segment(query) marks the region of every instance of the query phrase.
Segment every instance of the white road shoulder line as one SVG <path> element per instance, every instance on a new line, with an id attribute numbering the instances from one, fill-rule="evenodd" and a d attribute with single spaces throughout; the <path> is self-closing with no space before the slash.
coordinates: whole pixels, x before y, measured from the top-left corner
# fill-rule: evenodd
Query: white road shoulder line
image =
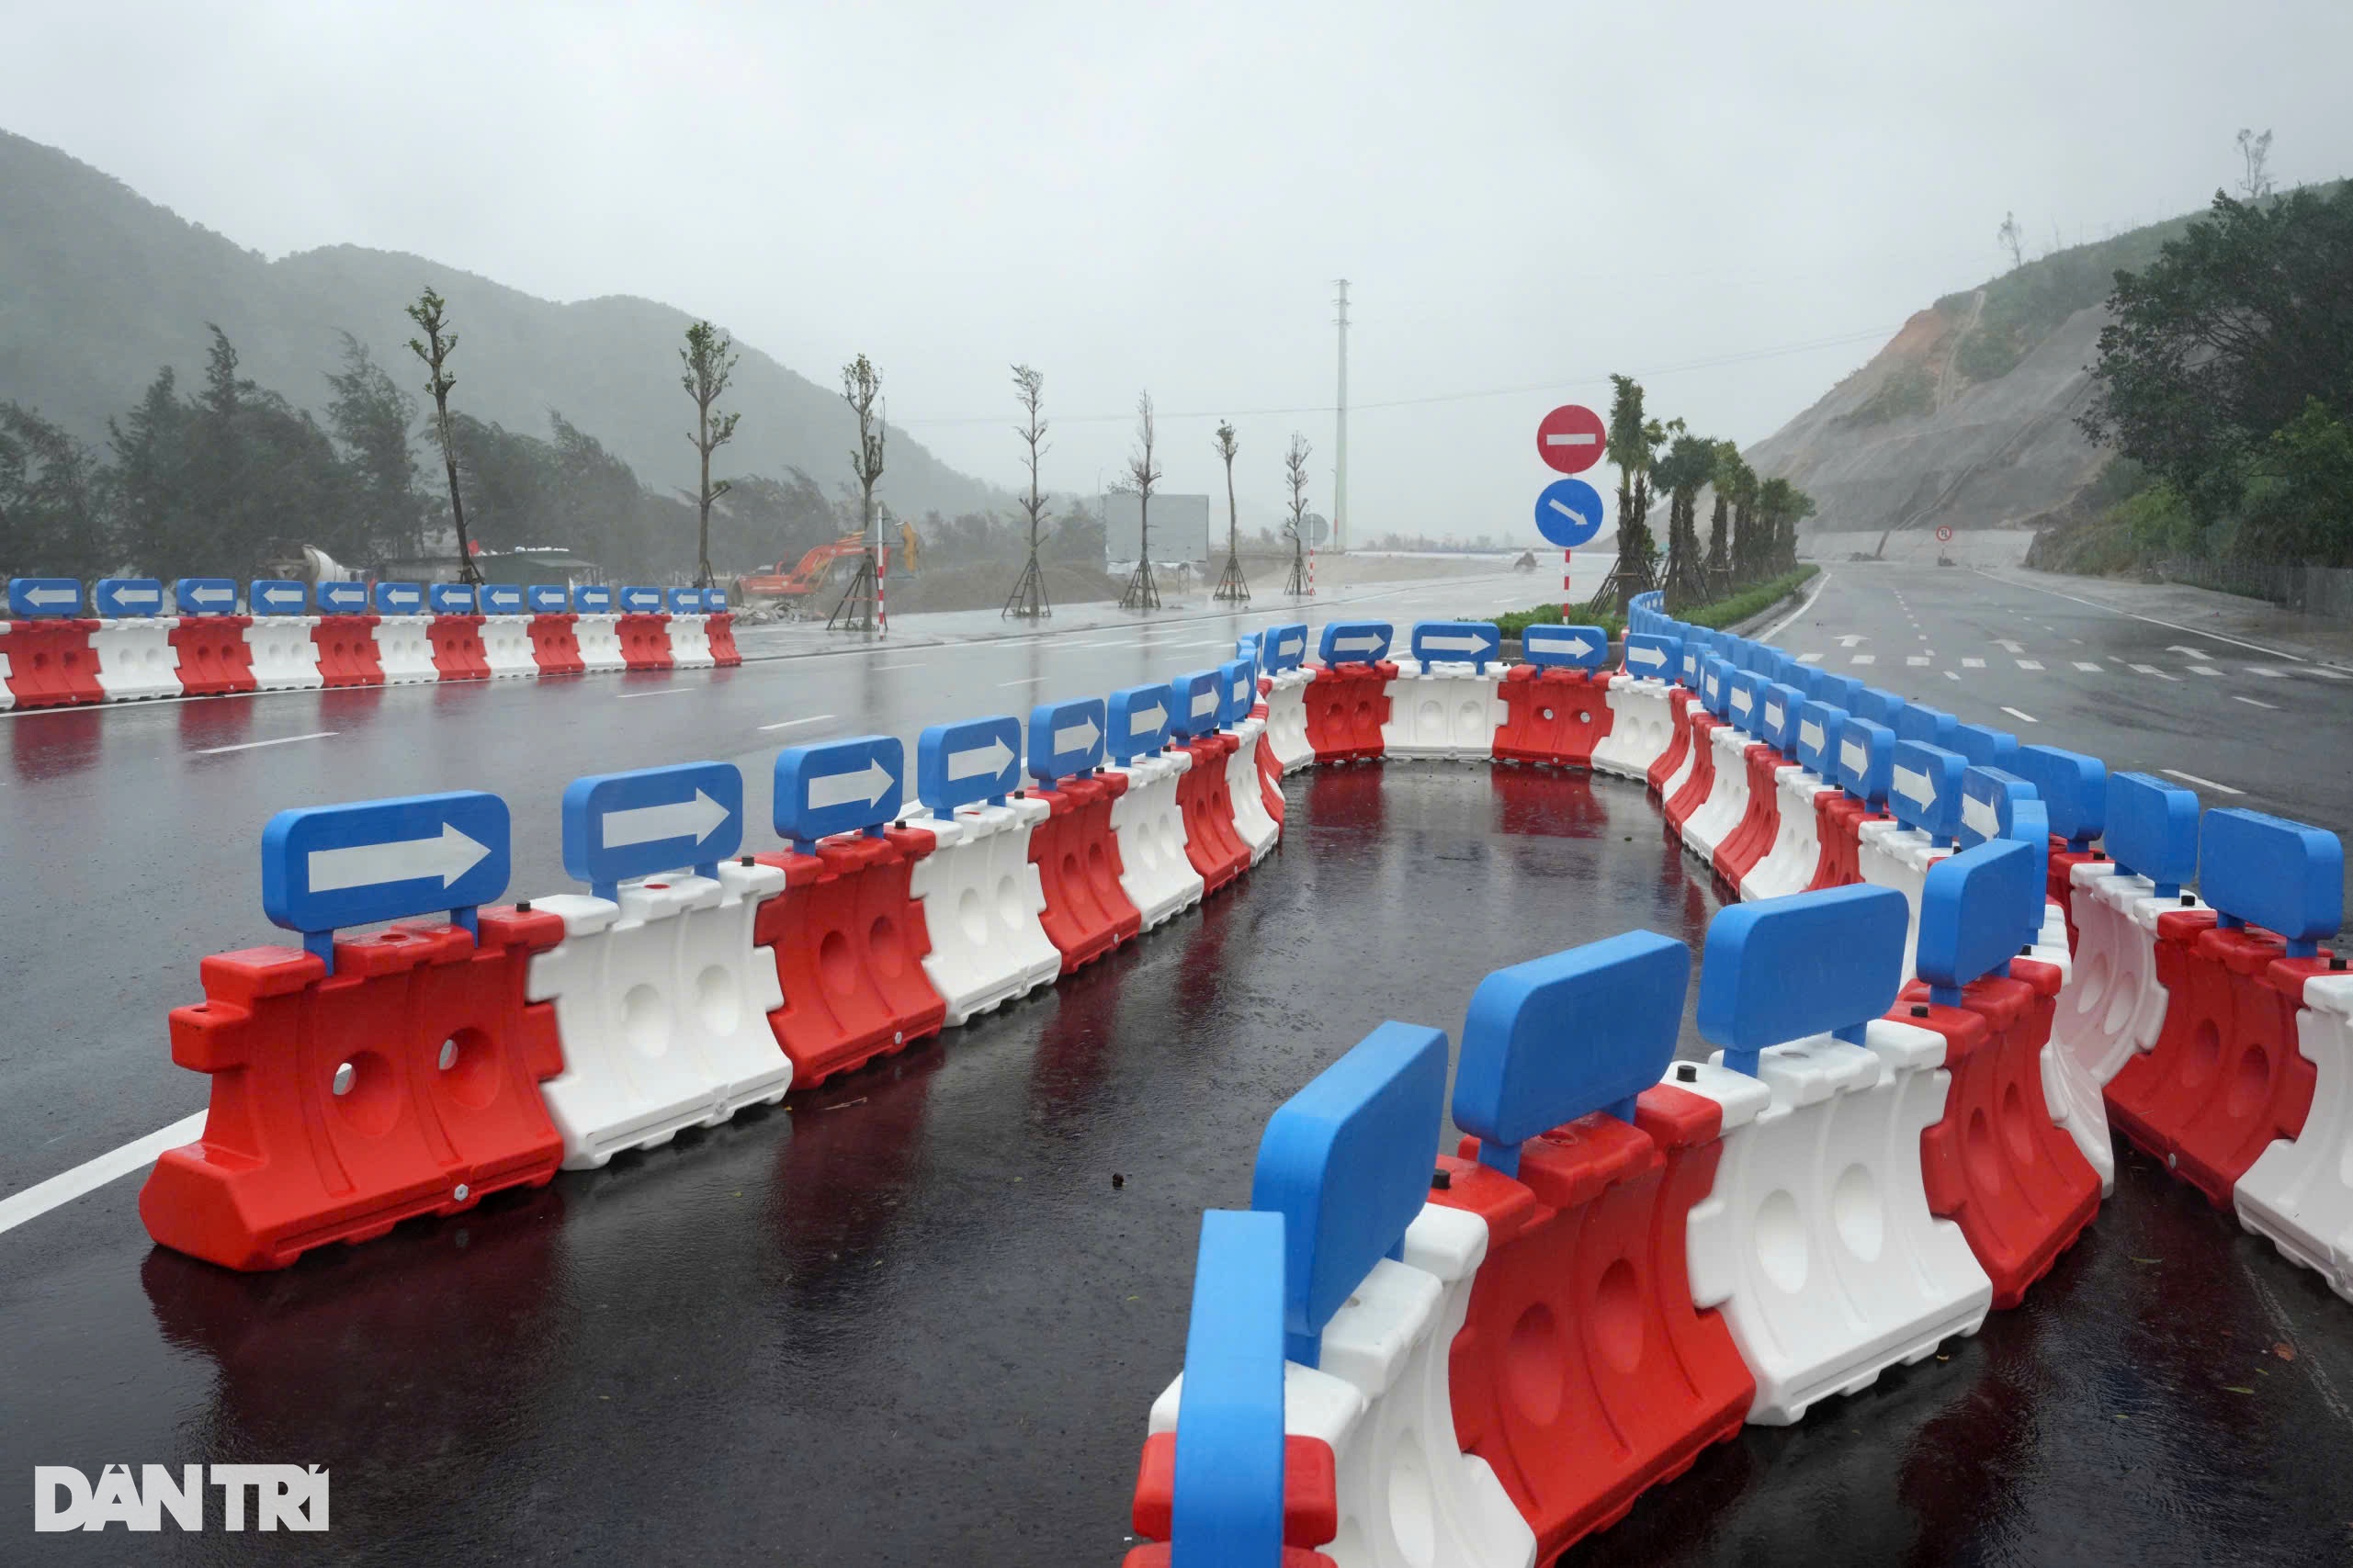
<path id="1" fill-rule="evenodd" d="M 2243 795 L 2245 791 L 2176 769 L 2160 769 L 2161 773 L 2194 785 L 2234 795 Z"/>
<path id="2" fill-rule="evenodd" d="M 1979 569 L 1972 569 L 1979 575 L 1992 580 L 2081 604 L 2123 618 L 2130 618 L 2249 649 L 2266 656 L 2300 663 L 2307 662 L 2302 657 L 2267 648 L 2208 629 L 2193 628 L 2055 591 Z"/>
<path id="3" fill-rule="evenodd" d="M 836 716 L 828 714 L 791 719 L 757 727 L 758 730 L 765 732 L 823 722 L 833 719 Z"/>
<path id="4" fill-rule="evenodd" d="M 164 1150 L 195 1141 L 204 1131 L 208 1111 L 200 1111 L 162 1129 L 17 1193 L 0 1199 L 0 1234 L 13 1228 L 103 1186 L 151 1165 Z"/>
<path id="5" fill-rule="evenodd" d="M 676 686 L 659 690 L 617 694 L 617 700 L 631 700 L 637 698 L 679 694 L 683 694 L 696 688 L 689 686 Z"/>
<path id="6" fill-rule="evenodd" d="M 333 737 L 340 733 L 334 731 L 322 731 L 198 750 L 191 755 L 205 756 L 230 753 Z"/>
<path id="7" fill-rule="evenodd" d="M 1811 592 L 1786 616 L 1760 634 L 1758 640 L 1768 642 L 1805 614 L 1815 603 L 1834 574 L 1826 570 L 1817 579 Z"/>
<path id="8" fill-rule="evenodd" d="M 2246 705 L 2271 711 L 2277 711 L 2278 705 L 2242 694 L 2233 694 L 2233 699 Z"/>

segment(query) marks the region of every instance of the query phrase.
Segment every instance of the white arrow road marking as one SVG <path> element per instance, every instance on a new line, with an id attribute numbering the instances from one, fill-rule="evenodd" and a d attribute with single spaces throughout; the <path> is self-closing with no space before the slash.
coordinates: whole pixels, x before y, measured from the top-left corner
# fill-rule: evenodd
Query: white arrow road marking
<path id="1" fill-rule="evenodd" d="M 1851 649 L 1861 642 L 1870 639 L 1867 636 L 1860 634 L 1840 634 L 1836 638 L 1842 649 Z"/>
<path id="2" fill-rule="evenodd" d="M 451 823 L 445 823 L 436 836 L 309 852 L 307 858 L 307 889 L 315 894 L 438 877 L 446 889 L 492 852 L 489 847 L 477 841 Z"/>
<path id="3" fill-rule="evenodd" d="M 1629 649 L 1625 656 L 1627 662 L 1640 664 L 1655 668 L 1662 667 L 1666 660 L 1663 650 L 1650 646 L 1637 646 Z"/>
<path id="4" fill-rule="evenodd" d="M 1598 437 L 1590 433 L 1548 433 L 1544 438 L 1546 446 L 1589 446 L 1596 444 Z"/>
<path id="5" fill-rule="evenodd" d="M 1008 763 L 1013 761 L 1014 753 L 1006 747 L 1001 738 L 991 737 L 987 747 L 950 752 L 947 764 L 947 777 L 951 782 L 976 777 L 992 777 L 1001 773 Z"/>
<path id="6" fill-rule="evenodd" d="M 1447 651 L 1478 652 L 1487 646 L 1486 639 L 1475 635 L 1462 636 L 1431 635 L 1421 638 L 1424 647 L 1433 649 Z M 1583 651 L 1583 646 L 1579 644 L 1578 651 Z"/>
<path id="7" fill-rule="evenodd" d="M 2194 785 L 2234 795 L 2243 795 L 2245 791 L 2175 769 L 2161 769 L 2162 773 Z"/>
<path id="8" fill-rule="evenodd" d="M 1927 773 L 1896 766 L 1891 772 L 1891 785 L 1895 793 L 1914 802 L 1924 808 L 1933 806 L 1937 798 L 1932 780 Z"/>
<path id="9" fill-rule="evenodd" d="M 697 787 L 691 800 L 663 803 L 607 812 L 601 820 L 602 847 L 612 850 L 685 837 L 700 844 L 728 821 L 729 809 Z"/>
<path id="10" fill-rule="evenodd" d="M 1158 728 L 1164 723 L 1167 717 L 1167 710 L 1162 706 L 1157 704 L 1148 708 L 1132 710 L 1130 716 L 1130 736 L 1143 734 Z"/>
<path id="11" fill-rule="evenodd" d="M 1333 645 L 1335 652 L 1373 651 L 1381 648 L 1382 638 L 1376 634 L 1368 633 L 1335 637 Z"/>
<path id="12" fill-rule="evenodd" d="M 1058 755 L 1092 748 L 1101 732 L 1091 715 L 1081 718 L 1080 724 L 1056 728 L 1052 734 L 1053 750 Z"/>
<path id="13" fill-rule="evenodd" d="M 77 598 L 76 591 L 69 589 L 29 589 L 22 596 L 28 604 L 36 606 L 74 604 Z"/>
<path id="14" fill-rule="evenodd" d="M 1801 745 L 1809 750 L 1818 752 L 1824 744 L 1827 738 L 1819 723 L 1810 720 L 1801 720 L 1799 734 Z"/>
<path id="15" fill-rule="evenodd" d="M 1995 803 L 1964 795 L 1961 808 L 1962 825 L 1977 835 L 1989 840 L 1998 837 L 1999 829 L 1997 811 Z"/>
<path id="16" fill-rule="evenodd" d="M 858 802 L 873 806 L 888 795 L 896 782 L 890 771 L 871 757 L 864 768 L 858 771 L 812 776 L 807 783 L 806 794 L 808 807 L 815 811 Z"/>

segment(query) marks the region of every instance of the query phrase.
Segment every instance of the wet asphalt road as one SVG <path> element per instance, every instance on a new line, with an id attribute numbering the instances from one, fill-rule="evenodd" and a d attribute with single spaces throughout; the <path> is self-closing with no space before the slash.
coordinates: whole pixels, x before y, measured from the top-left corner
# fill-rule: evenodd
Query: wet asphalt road
<path id="1" fill-rule="evenodd" d="M 0 1477 L 18 1477 L 0 1561 L 704 1561 L 860 1564 L 1115 1562 L 1146 1406 L 1180 1363 L 1198 1211 L 1240 1204 L 1265 1115 L 1386 1017 L 1456 1028 L 1472 987 L 1489 969 L 1641 924 L 1698 943 L 1718 901 L 1631 784 L 1484 765 L 1404 764 L 1317 772 L 1288 781 L 1293 823 L 1280 850 L 1233 890 L 1058 987 L 873 1068 L 671 1146 L 264 1277 L 238 1277 L 148 1247 L 125 1179 L 0 1238 Z M 0 1046 L 1 1191 L 14 1190 L 200 1105 L 201 1087 L 168 1064 L 161 1013 L 194 995 L 197 955 L 261 939 L 252 846 L 278 806 L 477 784 L 508 792 L 518 815 L 516 892 L 556 888 L 555 799 L 573 773 L 714 755 L 745 763 L 754 821 L 764 817 L 766 756 L 787 740 L 921 723 L 1103 689 L 1211 662 L 1218 649 L 1043 644 L 956 652 L 939 668 L 860 654 L 698 676 L 283 698 L 50 717 L 43 745 L 12 736 L 7 862 L 36 887 L 0 916 L 18 1027 Z M 2353 1311 L 2143 1160 L 2125 1157 L 2117 1198 L 2020 1311 L 1788 1432 L 1750 1429 L 1570 1557 L 1572 1562 L 2335 1562 L 2353 1551 Z M 334 1472 L 331 1536 L 34 1537 L 22 1486 L 34 1463 L 318 1462 Z M 334 737 L 202 757 L 205 748 L 327 730 Z"/>

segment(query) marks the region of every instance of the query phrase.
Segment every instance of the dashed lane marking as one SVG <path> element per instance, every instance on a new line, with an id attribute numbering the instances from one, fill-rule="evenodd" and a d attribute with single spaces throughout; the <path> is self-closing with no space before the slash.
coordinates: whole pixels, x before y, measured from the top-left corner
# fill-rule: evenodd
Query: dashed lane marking
<path id="1" fill-rule="evenodd" d="M 2233 694 L 2232 699 L 2246 705 L 2271 711 L 2277 711 L 2278 705 L 2242 694 Z"/>
<path id="2" fill-rule="evenodd" d="M 2270 679 L 2283 679 L 2287 676 L 2284 671 L 2275 669 L 2260 666 L 2246 666 L 2247 671 L 2259 677 Z"/>
<path id="3" fill-rule="evenodd" d="M 1851 656 L 1850 663 L 1859 666 L 1869 666 L 1876 663 L 1875 655 L 1859 653 Z"/>
<path id="4" fill-rule="evenodd" d="M 2014 707 L 2003 706 L 2000 710 L 2022 722 L 2031 724 L 2040 722 L 2034 716 Z"/>
<path id="5" fill-rule="evenodd" d="M 333 737 L 340 733 L 334 731 L 321 731 L 197 750 L 191 755 L 205 756 L 230 753 Z"/>
<path id="6" fill-rule="evenodd" d="M 2172 769 L 2160 769 L 2166 774 L 2194 785 L 2234 795 L 2244 795 L 2245 791 L 2182 771 Z"/>
<path id="7" fill-rule="evenodd" d="M 1807 652 L 1798 656 L 1798 662 L 1802 664 L 1820 664 L 1823 656 L 1818 652 Z"/>
<path id="8" fill-rule="evenodd" d="M 2042 671 L 2044 667 L 2039 660 L 2020 659 L 2015 661 L 2019 669 L 2029 671 Z"/>
<path id="9" fill-rule="evenodd" d="M 760 731 L 772 731 L 829 721 L 837 716 L 830 714 L 790 719 L 757 727 Z"/>
<path id="10" fill-rule="evenodd" d="M 1963 668 L 1970 669 L 1985 669 L 1985 660 L 1982 658 L 1963 656 L 1961 662 Z"/>
<path id="11" fill-rule="evenodd" d="M 2200 664 L 2189 666 L 2193 673 L 2212 678 L 2220 678 L 2223 673 L 2220 670 L 2211 666 Z"/>
<path id="12" fill-rule="evenodd" d="M 2074 667 L 2078 671 L 2096 673 L 2104 672 L 2101 665 L 2096 662 L 2082 660 L 2074 660 Z"/>
<path id="13" fill-rule="evenodd" d="M 1923 655 L 1911 655 L 1906 657 L 1906 664 L 1910 667 L 1927 667 L 1931 661 L 1929 656 Z"/>
<path id="14" fill-rule="evenodd" d="M 2151 665 L 2135 663 L 2129 667 L 2138 672 L 2171 682 L 2178 682 L 2178 678 Z"/>

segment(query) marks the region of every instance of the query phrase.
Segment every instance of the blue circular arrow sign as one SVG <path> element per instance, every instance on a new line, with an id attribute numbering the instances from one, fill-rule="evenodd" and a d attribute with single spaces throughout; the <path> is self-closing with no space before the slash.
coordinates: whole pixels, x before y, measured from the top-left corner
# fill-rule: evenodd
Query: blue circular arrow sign
<path id="1" fill-rule="evenodd" d="M 1600 531 L 1603 512 L 1602 499 L 1594 487 L 1580 479 L 1566 478 L 1546 486 L 1536 500 L 1534 513 L 1537 529 L 1547 541 L 1567 549 L 1588 544 Z"/>

